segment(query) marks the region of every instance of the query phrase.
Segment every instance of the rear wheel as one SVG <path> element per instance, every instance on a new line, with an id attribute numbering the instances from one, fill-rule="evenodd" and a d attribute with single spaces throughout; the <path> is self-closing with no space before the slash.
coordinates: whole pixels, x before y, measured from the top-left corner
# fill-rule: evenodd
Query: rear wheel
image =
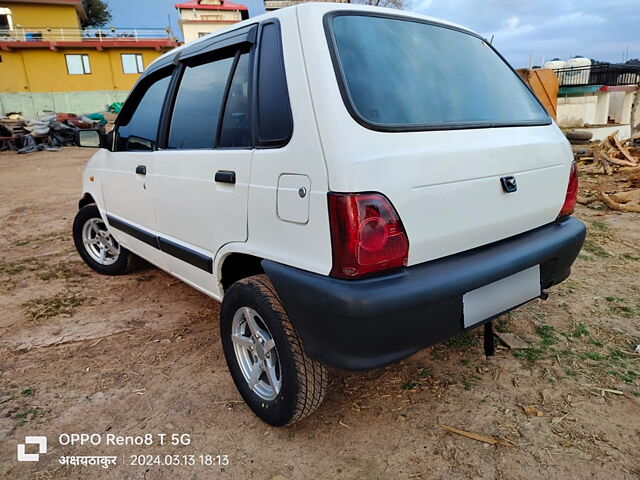
<path id="1" fill-rule="evenodd" d="M 328 375 L 325 366 L 309 359 L 304 352 L 299 338 L 266 275 L 257 275 L 239 281 L 232 285 L 226 293 L 222 305 L 220 326 L 223 349 L 231 375 L 242 397 L 255 414 L 264 421 L 276 427 L 292 424 L 304 418 L 316 410 L 322 402 L 327 391 Z"/>
<path id="2" fill-rule="evenodd" d="M 124 273 L 128 270 L 129 263 L 131 256 L 130 252 L 120 245 L 112 236 L 102 218 L 96 204 L 89 204 L 79 210 L 74 220 L 73 227 L 73 236 L 76 249 L 87 265 L 97 272 L 106 275 L 116 275 Z"/>

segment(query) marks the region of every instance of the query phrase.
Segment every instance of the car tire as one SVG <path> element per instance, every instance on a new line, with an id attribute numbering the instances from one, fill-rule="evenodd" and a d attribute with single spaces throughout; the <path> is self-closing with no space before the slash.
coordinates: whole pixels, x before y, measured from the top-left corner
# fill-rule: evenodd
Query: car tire
<path id="1" fill-rule="evenodd" d="M 325 366 L 310 359 L 304 353 L 300 339 L 266 275 L 256 275 L 236 282 L 226 292 L 221 306 L 220 325 L 222 345 L 230 373 L 237 388 L 245 402 L 260 419 L 273 426 L 290 425 L 310 415 L 321 405 L 327 390 L 328 374 Z"/>
<path id="2" fill-rule="evenodd" d="M 111 235 L 95 204 L 90 204 L 81 208 L 75 216 L 72 229 L 75 247 L 86 264 L 98 273 L 106 275 L 118 275 L 126 273 L 129 269 L 133 255 L 118 243 Z"/>
<path id="3" fill-rule="evenodd" d="M 578 130 L 574 131 L 570 131 L 566 133 L 566 136 L 569 140 L 588 141 L 593 137 L 593 133 L 588 131 L 583 131 Z"/>

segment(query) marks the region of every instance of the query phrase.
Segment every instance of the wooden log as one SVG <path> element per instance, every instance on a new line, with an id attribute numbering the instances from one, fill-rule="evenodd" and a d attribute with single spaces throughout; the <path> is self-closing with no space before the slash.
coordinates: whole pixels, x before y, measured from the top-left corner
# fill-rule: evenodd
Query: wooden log
<path id="1" fill-rule="evenodd" d="M 515 334 L 506 332 L 499 332 L 495 331 L 494 334 L 511 350 L 519 350 L 531 348 L 529 344 L 518 337 Z"/>
<path id="2" fill-rule="evenodd" d="M 599 195 L 602 202 L 608 207 L 614 210 L 628 212 L 640 213 L 640 205 L 636 205 L 632 204 L 629 205 L 616 202 L 611 198 L 605 192 L 601 191 Z"/>
<path id="3" fill-rule="evenodd" d="M 598 162 L 603 166 L 604 172 L 608 175 L 613 175 L 613 168 L 611 165 L 610 158 L 605 153 L 598 149 L 594 150 L 594 163 Z"/>
<path id="4" fill-rule="evenodd" d="M 633 163 L 626 160 L 620 159 L 613 157 L 601 150 L 594 150 L 594 159 L 598 156 L 600 157 L 600 160 L 603 165 L 610 164 L 614 164 L 620 166 L 628 166 L 633 167 L 637 166 L 637 163 Z M 603 159 L 607 161 L 603 163 Z"/>
<path id="5" fill-rule="evenodd" d="M 624 192 L 613 193 L 608 196 L 615 202 L 623 204 L 631 203 L 640 204 L 640 189 L 635 189 L 637 190 L 632 190 Z"/>
<path id="6" fill-rule="evenodd" d="M 499 445 L 509 447 L 513 446 L 513 444 L 490 436 L 469 432 L 462 430 L 446 425 L 442 425 L 441 428 L 448 431 L 480 442 L 487 443 L 493 445 Z"/>
<path id="7" fill-rule="evenodd" d="M 597 196 L 589 197 L 578 195 L 577 199 L 577 203 L 584 205 L 588 205 L 600 199 Z"/>
<path id="8" fill-rule="evenodd" d="M 621 143 L 617 137 L 618 136 L 613 136 L 613 138 L 612 139 L 616 147 L 631 164 L 633 164 L 629 166 L 637 166 L 637 161 L 630 153 Z"/>

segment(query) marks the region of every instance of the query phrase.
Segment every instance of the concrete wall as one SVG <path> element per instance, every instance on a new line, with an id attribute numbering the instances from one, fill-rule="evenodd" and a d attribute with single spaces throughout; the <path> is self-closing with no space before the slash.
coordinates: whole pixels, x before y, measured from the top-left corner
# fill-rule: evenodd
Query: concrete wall
<path id="1" fill-rule="evenodd" d="M 180 9 L 180 18 L 179 22 L 182 30 L 184 41 L 188 42 L 199 38 L 201 33 L 212 33 L 228 26 L 229 25 L 242 20 L 241 12 L 237 10 L 191 9 Z"/>
<path id="2" fill-rule="evenodd" d="M 628 92 L 620 91 L 618 92 L 611 92 L 610 95 L 609 115 L 616 123 L 627 124 L 631 123 L 631 110 L 636 92 Z"/>
<path id="3" fill-rule="evenodd" d="M 631 111 L 636 92 L 612 91 L 607 91 L 579 96 L 558 98 L 558 110 L 557 121 L 558 125 L 565 128 L 580 127 L 587 125 L 608 125 L 609 117 L 617 124 L 628 125 L 631 121 Z"/>
<path id="4" fill-rule="evenodd" d="M 128 90 L 105 90 L 101 91 L 52 92 L 45 93 L 37 92 L 0 93 L 0 115 L 4 115 L 10 112 L 21 112 L 27 118 L 37 118 L 46 110 L 58 112 L 84 114 L 104 111 L 106 105 L 116 101 L 124 101 L 128 94 Z"/>
<path id="5" fill-rule="evenodd" d="M 199 10 L 189 9 L 180 9 L 180 16 L 181 20 L 225 20 L 230 21 L 234 20 L 239 21 L 241 20 L 241 14 L 239 10 L 226 10 L 204 9 Z"/>
<path id="6" fill-rule="evenodd" d="M 588 127 L 580 128 L 579 131 L 584 131 L 591 132 L 593 135 L 590 141 L 600 141 L 613 134 L 616 133 L 618 137 L 623 139 L 631 137 L 631 126 L 627 124 L 628 125 L 616 125 L 604 126 Z"/>
<path id="7" fill-rule="evenodd" d="M 12 22 L 15 28 L 19 25 L 27 30 L 31 27 L 61 27 L 79 29 L 80 23 L 76 8 L 72 5 L 39 4 L 29 3 L 24 3 L 4 2 L 0 0 L 0 7 L 5 7 L 10 9 L 12 13 Z"/>
<path id="8" fill-rule="evenodd" d="M 227 27 L 230 23 L 211 23 L 200 22 L 196 23 L 185 23 L 181 24 L 183 35 L 185 42 L 189 42 L 197 39 L 201 37 L 201 33 L 207 34 L 212 33 Z"/>
<path id="9" fill-rule="evenodd" d="M 590 96 L 570 97 L 558 97 L 558 104 L 557 122 L 560 127 L 581 127 L 585 124 L 595 124 L 597 102 L 598 100 L 597 95 L 588 95 Z"/>
<path id="10" fill-rule="evenodd" d="M 107 48 L 101 51 L 89 48 L 72 48 L 53 51 L 47 48 L 15 49 L 0 52 L 2 59 L 0 66 L 0 92 L 64 92 L 118 90 L 130 90 L 140 74 L 124 74 L 120 55 L 126 53 L 143 55 L 143 62 L 145 67 L 163 53 L 152 48 L 146 48 Z M 89 56 L 91 74 L 70 75 L 67 71 L 65 54 L 85 54 Z"/>
<path id="11" fill-rule="evenodd" d="M 608 125 L 608 120 L 610 103 L 611 93 L 609 92 L 597 92 L 596 94 L 597 100 L 595 116 L 593 121 L 584 123 L 595 125 Z"/>

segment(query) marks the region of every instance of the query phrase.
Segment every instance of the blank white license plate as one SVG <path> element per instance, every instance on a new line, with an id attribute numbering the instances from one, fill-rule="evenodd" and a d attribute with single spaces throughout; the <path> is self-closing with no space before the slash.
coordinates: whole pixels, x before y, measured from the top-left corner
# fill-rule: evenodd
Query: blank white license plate
<path id="1" fill-rule="evenodd" d="M 537 297 L 541 295 L 540 276 L 540 269 L 537 265 L 502 279 L 469 292 L 463 295 L 464 328 L 467 328 Z"/>

